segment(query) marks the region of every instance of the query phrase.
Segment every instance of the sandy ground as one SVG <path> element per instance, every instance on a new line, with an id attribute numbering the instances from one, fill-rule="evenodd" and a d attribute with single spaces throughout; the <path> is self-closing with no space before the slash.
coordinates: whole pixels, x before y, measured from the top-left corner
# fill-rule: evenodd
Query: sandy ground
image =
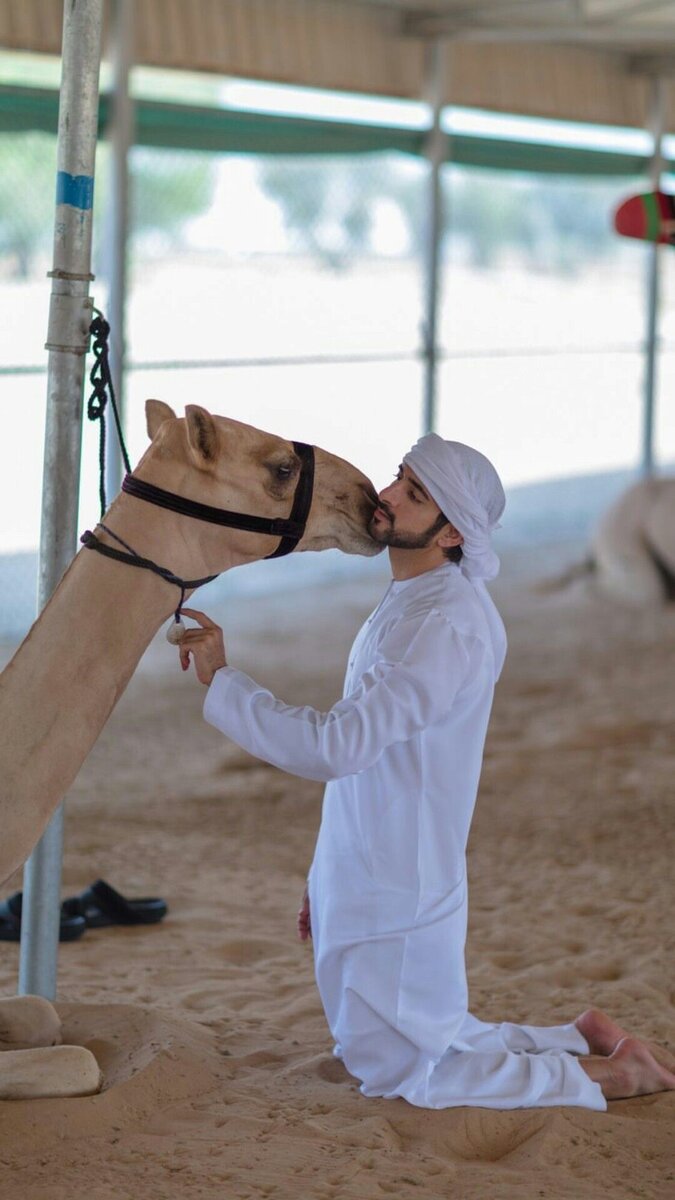
<path id="1" fill-rule="evenodd" d="M 0 1103 L 1 1200 L 171 1200 L 277 1198 L 437 1200 L 448 1196 L 486 1200 L 664 1198 L 675 1195 L 675 1093 L 614 1103 L 606 1115 L 578 1109 L 421 1111 L 401 1101 L 366 1100 L 335 1059 L 314 985 L 310 950 L 295 940 L 295 915 L 319 820 L 321 787 L 253 761 L 202 721 L 200 685 L 180 674 L 167 643 L 157 639 L 70 793 L 63 895 L 73 894 L 101 875 L 129 895 L 163 895 L 171 914 L 156 928 L 89 930 L 81 941 L 61 947 L 59 998 L 68 1035 L 92 1047 L 105 1071 L 105 1091 L 90 1099 Z M 675 978 L 673 974 L 673 780 L 675 776 L 675 610 L 636 615 L 577 588 L 562 595 L 536 596 L 530 582 L 544 562 L 541 551 L 511 557 L 495 590 L 510 631 L 510 657 L 497 695 L 470 849 L 471 913 L 468 953 L 472 1009 L 484 1019 L 554 1023 L 570 1019 L 592 1002 L 606 1008 L 628 1027 L 675 1047 Z M 258 677 L 285 699 L 326 707 L 337 698 L 348 647 L 358 626 L 381 592 L 387 564 L 379 559 L 368 579 L 270 599 L 238 597 L 212 614 L 226 624 L 232 662 Z M 0 992 L 15 990 L 18 949 L 1 943 Z"/>

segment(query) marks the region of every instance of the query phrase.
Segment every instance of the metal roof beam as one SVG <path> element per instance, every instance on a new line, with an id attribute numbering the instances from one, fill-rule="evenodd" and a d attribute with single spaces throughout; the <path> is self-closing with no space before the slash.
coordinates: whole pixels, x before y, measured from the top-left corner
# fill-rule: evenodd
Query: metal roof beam
<path id="1" fill-rule="evenodd" d="M 533 43 L 562 43 L 610 49 L 619 49 L 625 45 L 633 47 L 642 41 L 646 46 L 673 41 L 673 26 L 628 27 L 624 24 L 580 25 L 578 21 L 572 21 L 568 24 L 486 24 L 480 24 L 458 21 L 454 15 L 434 14 L 418 15 L 409 13 L 404 16 L 402 23 L 402 32 L 404 36 L 420 38 L 449 38 L 474 42 Z"/>
<path id="2" fill-rule="evenodd" d="M 652 78 L 669 76 L 675 74 L 675 52 L 671 53 L 653 54 L 641 54 L 629 56 L 626 61 L 627 70 L 629 74 L 646 76 Z"/>
<path id="3" fill-rule="evenodd" d="M 584 19 L 597 25 L 614 22 L 618 18 L 626 18 L 630 20 L 635 17 L 639 17 L 648 12 L 661 9 L 672 9 L 672 0 L 619 0 L 604 12 L 596 14 L 588 13 Z"/>

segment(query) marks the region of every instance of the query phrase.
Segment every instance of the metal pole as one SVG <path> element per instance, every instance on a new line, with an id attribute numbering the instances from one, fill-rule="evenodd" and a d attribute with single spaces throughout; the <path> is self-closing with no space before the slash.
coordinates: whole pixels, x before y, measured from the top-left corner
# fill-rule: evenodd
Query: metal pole
<path id="1" fill-rule="evenodd" d="M 76 547 L 84 371 L 92 304 L 89 298 L 94 164 L 98 122 L 99 74 L 104 0 L 66 0 L 64 11 L 58 139 L 53 271 L 47 342 L 48 356 L 47 404 L 39 568 L 38 609 L 46 604 L 73 556 Z M 19 992 L 39 994 L 51 1000 L 55 995 L 59 924 L 63 810 L 58 810 L 25 867 Z"/>
<path id="2" fill-rule="evenodd" d="M 125 314 L 127 242 L 128 232 L 128 158 L 134 131 L 134 107 L 129 91 L 129 75 L 133 60 L 134 0 L 115 0 L 112 15 L 112 33 L 113 87 L 111 120 L 108 132 L 111 155 L 108 200 L 105 274 L 108 282 L 107 317 L 111 326 L 110 345 L 110 366 L 121 423 L 124 419 Z M 122 476 L 122 455 L 115 423 L 110 421 L 107 430 L 105 472 L 106 494 L 110 502 L 120 491 Z"/>
<path id="3" fill-rule="evenodd" d="M 423 429 L 425 433 L 434 430 L 436 414 L 438 349 L 437 340 L 437 319 L 440 290 L 440 249 L 443 220 L 443 210 L 441 184 L 441 167 L 447 156 L 448 140 L 441 128 L 444 86 L 443 55 L 444 45 L 439 39 L 428 43 L 426 50 L 426 98 L 431 110 L 431 123 L 428 131 L 425 151 L 429 166 L 427 223 L 424 253 L 424 310 L 422 355 L 424 364 L 424 394 Z"/>
<path id="4" fill-rule="evenodd" d="M 645 364 L 641 470 L 643 475 L 650 476 L 654 474 L 654 425 L 656 390 L 656 371 L 657 363 L 661 249 L 657 242 L 648 247 L 647 280 L 647 322 L 645 352 Z M 662 140 L 665 129 L 665 121 L 667 89 L 664 78 L 656 77 L 650 81 L 651 92 L 650 99 L 649 127 L 653 138 L 653 147 L 650 165 L 650 180 L 653 190 L 659 190 L 663 166 L 662 149 Z"/>

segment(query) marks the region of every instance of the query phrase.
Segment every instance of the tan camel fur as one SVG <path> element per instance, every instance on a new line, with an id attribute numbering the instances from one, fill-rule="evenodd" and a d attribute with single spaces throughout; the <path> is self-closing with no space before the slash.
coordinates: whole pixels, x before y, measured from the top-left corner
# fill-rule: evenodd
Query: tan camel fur
<path id="1" fill-rule="evenodd" d="M 605 595 L 636 607 L 658 606 L 675 597 L 675 478 L 646 478 L 631 486 L 617 498 L 600 519 L 592 536 L 590 556 L 585 560 L 574 564 L 563 572 L 539 584 L 537 590 L 544 593 L 558 590 L 581 578 L 593 576 L 595 587 Z"/>
<path id="2" fill-rule="evenodd" d="M 599 522 L 593 538 L 593 554 L 598 586 L 605 593 L 636 606 L 663 604 L 672 597 L 675 574 L 675 478 L 651 478 L 642 480 L 627 489 L 610 507 Z"/>
<path id="3" fill-rule="evenodd" d="M 179 590 L 150 572 L 116 562 L 82 548 L 0 679 L 0 760 L 3 785 L 0 800 L 0 880 L 4 881 L 24 862 L 77 773 L 128 682 L 145 648 L 180 600 Z M 182 419 L 160 400 L 146 403 L 147 429 L 152 442 L 134 472 L 138 478 L 200 503 L 264 517 L 289 516 L 301 466 L 290 442 L 189 404 Z M 104 523 L 137 551 L 185 580 L 206 577 L 267 556 L 277 548 L 278 538 L 209 524 L 168 511 L 121 493 L 107 512 Z M 98 1066 L 83 1047 L 52 1047 L 53 1017 L 34 1007 L 22 1015 L 21 1008 L 30 998 L 0 1003 L 0 1096 L 50 1095 L 87 1094 L 98 1087 Z M 316 447 L 314 497 L 299 551 L 337 547 L 348 553 L 372 555 L 381 550 L 366 531 L 378 499 L 368 478 L 348 463 Z M 18 1045 L 50 1048 L 17 1052 Z M 99 529 L 101 541 L 117 545 Z M 11 1033 L 2 1041 L 3 1021 Z M 21 1033 L 21 1020 L 31 1028 Z"/>

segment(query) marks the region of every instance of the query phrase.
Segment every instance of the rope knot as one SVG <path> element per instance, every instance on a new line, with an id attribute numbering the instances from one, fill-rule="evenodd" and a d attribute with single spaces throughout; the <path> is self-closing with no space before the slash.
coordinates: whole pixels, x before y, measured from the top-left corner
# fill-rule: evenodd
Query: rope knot
<path id="1" fill-rule="evenodd" d="M 106 435 L 105 412 L 109 395 L 111 401 L 122 455 L 126 470 L 130 474 L 131 468 L 125 445 L 116 403 L 109 361 L 109 344 L 110 326 L 100 310 L 94 308 L 95 316 L 90 324 L 89 331 L 93 339 L 92 350 L 94 361 L 89 377 L 92 385 L 92 392 L 87 404 L 87 415 L 89 420 L 100 420 L 99 455 L 99 486 L 100 514 L 102 518 L 107 507 L 105 488 L 105 449 Z"/>

